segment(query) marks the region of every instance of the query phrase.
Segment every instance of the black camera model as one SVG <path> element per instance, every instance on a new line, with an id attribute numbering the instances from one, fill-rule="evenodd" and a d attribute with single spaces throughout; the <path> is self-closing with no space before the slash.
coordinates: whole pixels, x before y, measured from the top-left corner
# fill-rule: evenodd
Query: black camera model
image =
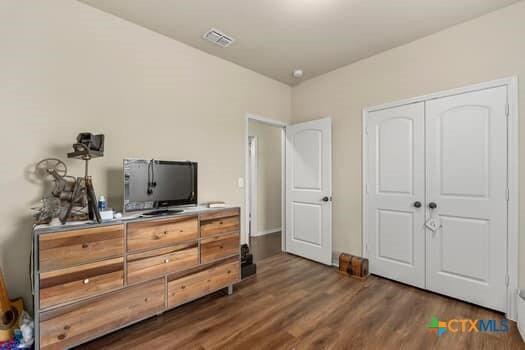
<path id="1" fill-rule="evenodd" d="M 81 133 L 77 136 L 77 143 L 73 145 L 75 151 L 89 150 L 91 152 L 97 152 L 104 153 L 104 134 L 95 135 L 89 132 L 85 132 Z"/>

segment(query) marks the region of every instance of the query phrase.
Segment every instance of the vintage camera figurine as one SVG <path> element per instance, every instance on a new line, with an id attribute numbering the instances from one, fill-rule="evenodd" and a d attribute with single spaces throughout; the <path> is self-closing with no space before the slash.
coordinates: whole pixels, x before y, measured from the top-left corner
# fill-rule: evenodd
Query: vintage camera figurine
<path id="1" fill-rule="evenodd" d="M 68 158 L 85 160 L 85 173 L 83 177 L 77 177 L 67 176 L 67 168 L 64 162 L 58 159 L 50 158 L 40 161 L 36 166 L 36 171 L 42 178 L 49 177 L 53 180 L 55 185 L 50 197 L 43 198 L 43 206 L 39 211 L 36 217 L 38 223 L 47 223 L 54 217 L 58 217 L 63 224 L 70 220 L 94 219 L 100 224 L 102 221 L 98 208 L 95 193 L 91 176 L 88 175 L 88 170 L 89 160 L 103 156 L 104 152 L 104 134 L 96 135 L 84 132 L 78 135 L 76 141 L 73 145 L 73 151 L 67 154 Z M 87 213 L 82 210 L 87 207 Z"/>
<path id="2" fill-rule="evenodd" d="M 92 153 L 98 157 L 103 156 L 104 148 L 104 134 L 94 135 L 91 133 L 80 133 L 77 137 L 77 143 L 73 145 L 75 152 L 82 152 L 87 150 L 88 152 Z"/>

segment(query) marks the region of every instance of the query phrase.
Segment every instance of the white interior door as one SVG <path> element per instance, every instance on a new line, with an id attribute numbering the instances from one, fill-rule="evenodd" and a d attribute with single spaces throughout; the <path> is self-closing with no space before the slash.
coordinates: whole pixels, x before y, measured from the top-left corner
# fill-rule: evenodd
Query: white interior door
<path id="1" fill-rule="evenodd" d="M 368 253 L 371 273 L 379 275 L 419 287 L 425 287 L 425 239 L 424 222 L 425 218 L 424 159 L 424 102 L 370 112 L 367 119 L 367 138 L 368 164 L 366 184 L 367 207 Z"/>
<path id="2" fill-rule="evenodd" d="M 434 217 L 441 226 L 434 232 L 429 230 L 427 234 L 427 288 L 431 290 L 504 312 L 506 308 L 507 183 L 507 127 L 506 114 L 507 92 L 506 87 L 498 87 L 432 100 L 426 102 L 427 168 L 427 215 Z"/>
<path id="3" fill-rule="evenodd" d="M 323 119 L 292 125 L 286 127 L 286 250 L 291 253 L 326 264 L 330 265 L 332 252 L 331 239 L 331 218 L 332 214 L 331 189 L 331 118 Z"/>

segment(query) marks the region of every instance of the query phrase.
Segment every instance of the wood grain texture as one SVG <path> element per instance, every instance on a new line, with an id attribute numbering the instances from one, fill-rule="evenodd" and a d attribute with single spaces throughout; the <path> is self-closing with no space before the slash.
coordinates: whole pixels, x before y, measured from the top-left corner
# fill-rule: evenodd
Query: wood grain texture
<path id="1" fill-rule="evenodd" d="M 227 297 L 223 290 L 168 312 L 159 317 L 145 321 L 84 345 L 80 349 L 128 350 L 149 349 L 165 350 L 172 349 L 401 349 L 525 349 L 514 322 L 509 322 L 510 330 L 506 333 L 446 333 L 439 337 L 425 329 L 432 316 L 445 320 L 456 318 L 483 319 L 503 319 L 504 315 L 490 310 L 374 276 L 362 281 L 343 276 L 334 268 L 325 266 L 290 255 L 277 255 L 258 262 L 258 274 L 237 284 L 233 295 Z"/>
<path id="2" fill-rule="evenodd" d="M 237 231 L 240 229 L 240 216 L 233 216 L 235 217 L 220 218 L 212 220 L 205 221 L 201 221 L 201 237 L 205 237 L 222 233 Z"/>
<path id="3" fill-rule="evenodd" d="M 151 220 L 140 222 L 129 223 L 127 227 L 127 246 L 128 252 L 138 251 L 147 249 L 158 248 L 176 244 L 182 242 L 196 240 L 198 237 L 198 221 L 196 216 L 190 217 L 172 218 L 157 220 Z"/>
<path id="4" fill-rule="evenodd" d="M 7 324 L 10 320 L 5 319 L 5 313 L 6 313 L 11 310 L 11 304 L 10 300 L 8 296 L 7 288 L 3 277 L 3 273 L 1 269 L 0 270 L 0 320 L 3 324 Z"/>
<path id="5" fill-rule="evenodd" d="M 35 259 L 40 262 L 37 286 L 40 329 L 41 349 L 65 348 L 95 338 L 122 326 L 164 311 L 168 304 L 168 280 L 173 287 L 169 307 L 174 307 L 240 281 L 239 232 L 231 232 L 231 227 L 239 227 L 239 208 L 213 211 L 208 221 L 211 235 L 201 239 L 199 232 L 199 218 L 197 214 L 180 217 L 141 220 L 124 225 L 96 226 L 59 232 L 39 234 L 39 249 Z M 202 253 L 204 257 L 201 264 L 200 258 Z"/>
<path id="6" fill-rule="evenodd" d="M 171 308 L 187 301 L 191 300 L 209 293 L 220 288 L 223 288 L 231 284 L 240 280 L 240 269 L 239 260 L 218 265 L 203 271 L 170 281 L 168 284 L 168 307 Z"/>
<path id="7" fill-rule="evenodd" d="M 115 328 L 145 317 L 153 315 L 161 311 L 164 307 L 165 302 L 164 295 L 164 279 L 159 279 L 147 283 L 127 288 L 103 297 L 98 297 L 93 300 L 51 311 L 42 314 L 40 334 L 41 349 L 62 349 L 90 338 L 100 333 L 109 331 Z"/>
<path id="8" fill-rule="evenodd" d="M 113 225 L 109 226 L 98 227 L 62 232 L 42 234 L 39 237 L 39 265 L 40 271 L 44 271 L 94 261 L 100 259 L 123 256 L 124 246 L 124 225 Z"/>
<path id="9" fill-rule="evenodd" d="M 123 258 L 111 259 L 43 273 L 40 274 L 40 308 L 42 309 L 56 305 L 65 303 L 95 295 L 105 291 L 113 290 L 123 286 L 124 278 L 124 263 Z"/>
<path id="10" fill-rule="evenodd" d="M 160 276 L 193 266 L 198 264 L 198 245 L 196 241 L 191 243 L 178 245 L 135 254 L 128 255 L 127 278 L 128 285 L 130 284 Z"/>
<path id="11" fill-rule="evenodd" d="M 232 208 L 234 209 L 229 209 L 219 210 L 219 211 L 200 215 L 200 220 L 202 221 L 228 217 L 235 216 L 239 216 L 240 214 L 240 209 L 238 208 Z"/>
<path id="12" fill-rule="evenodd" d="M 210 237 L 201 239 L 201 262 L 205 263 L 225 257 L 240 253 L 239 250 L 240 243 L 239 232 L 223 235 Z"/>
<path id="13" fill-rule="evenodd" d="M 172 274 L 167 275 L 167 281 L 169 282 L 179 278 L 187 276 L 224 264 L 236 262 L 239 266 L 240 262 L 240 256 L 234 256 L 204 264 L 201 264 L 189 269 L 180 271 Z"/>

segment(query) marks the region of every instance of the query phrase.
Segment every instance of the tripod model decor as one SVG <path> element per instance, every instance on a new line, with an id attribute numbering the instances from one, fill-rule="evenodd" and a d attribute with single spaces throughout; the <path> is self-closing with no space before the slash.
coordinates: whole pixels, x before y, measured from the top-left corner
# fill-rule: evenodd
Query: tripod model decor
<path id="1" fill-rule="evenodd" d="M 90 133 L 80 133 L 77 137 L 77 143 L 73 144 L 73 152 L 68 153 L 68 158 L 85 160 L 85 174 L 83 178 L 80 177 L 76 179 L 75 191 L 79 191 L 84 192 L 87 199 L 88 213 L 90 219 L 94 219 L 100 224 L 102 221 L 98 207 L 95 193 L 91 176 L 88 175 L 89 161 L 94 158 L 102 157 L 104 150 L 104 135 L 94 135 Z M 66 214 L 66 218 L 71 213 L 72 207 L 72 203 L 71 203 Z M 75 197 L 75 193 L 74 191 L 73 197 Z"/>

